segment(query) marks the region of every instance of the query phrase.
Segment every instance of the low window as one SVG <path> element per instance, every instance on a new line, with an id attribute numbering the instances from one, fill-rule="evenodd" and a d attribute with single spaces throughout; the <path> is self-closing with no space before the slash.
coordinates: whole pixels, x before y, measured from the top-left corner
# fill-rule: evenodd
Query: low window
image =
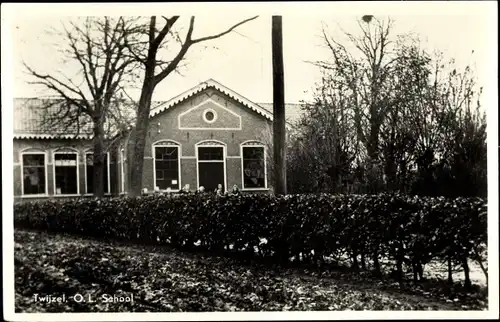
<path id="1" fill-rule="evenodd" d="M 179 174 L 179 146 L 154 146 L 155 160 L 155 186 L 162 190 L 169 188 L 173 190 L 177 190 L 180 189 Z"/>
<path id="2" fill-rule="evenodd" d="M 55 180 L 54 182 L 55 190 L 54 189 L 55 195 L 78 194 L 78 163 L 77 159 L 78 157 L 77 153 L 54 153 L 54 176 Z"/>
<path id="3" fill-rule="evenodd" d="M 94 177 L 93 168 L 93 153 L 86 153 L 86 158 L 85 162 L 86 168 L 86 194 L 90 194 L 94 193 L 94 188 L 93 175 Z M 110 193 L 109 186 L 109 160 L 107 152 L 104 156 L 104 193 Z"/>
<path id="4" fill-rule="evenodd" d="M 242 149 L 243 157 L 242 155 L 243 188 L 266 188 L 266 182 L 265 159 L 265 152 L 264 147 L 260 146 L 243 146 Z"/>
<path id="5" fill-rule="evenodd" d="M 44 153 L 34 153 L 30 154 L 22 154 L 23 174 L 23 195 L 31 195 L 46 194 L 46 162 Z"/>

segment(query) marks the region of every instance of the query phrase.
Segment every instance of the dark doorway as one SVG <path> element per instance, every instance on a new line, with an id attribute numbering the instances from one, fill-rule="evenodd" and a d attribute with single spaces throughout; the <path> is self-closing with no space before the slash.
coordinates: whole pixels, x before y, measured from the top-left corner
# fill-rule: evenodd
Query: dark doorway
<path id="1" fill-rule="evenodd" d="M 224 148 L 217 146 L 203 146 L 198 148 L 198 174 L 199 178 L 198 182 L 198 186 L 203 186 L 207 192 L 215 191 L 220 183 L 223 187 L 223 191 L 225 191 L 224 153 Z"/>

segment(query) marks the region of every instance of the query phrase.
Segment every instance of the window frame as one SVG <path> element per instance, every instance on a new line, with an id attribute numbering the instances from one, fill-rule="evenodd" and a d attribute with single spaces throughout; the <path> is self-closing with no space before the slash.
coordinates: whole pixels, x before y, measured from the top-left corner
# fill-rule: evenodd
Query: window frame
<path id="1" fill-rule="evenodd" d="M 203 111 L 203 119 L 206 123 L 211 124 L 216 122 L 218 116 L 216 111 L 212 108 L 208 108 Z M 213 118 L 212 120 L 208 120 L 208 118 L 206 116 L 209 112 L 213 114 Z"/>
<path id="2" fill-rule="evenodd" d="M 224 190 L 229 192 L 229 188 L 227 186 L 227 146 L 223 142 L 216 140 L 205 140 L 199 142 L 195 144 L 196 170 L 197 190 L 201 187 L 200 186 L 199 163 L 223 163 L 224 181 Z M 199 148 L 203 148 L 205 147 L 215 147 L 222 148 L 222 160 L 199 160 Z"/>
<path id="3" fill-rule="evenodd" d="M 21 151 L 20 154 L 20 166 L 21 188 L 21 197 L 26 198 L 30 198 L 47 197 L 49 196 L 48 189 L 48 153 L 45 151 Z M 25 194 L 24 191 L 24 163 L 23 159 L 24 155 L 44 155 L 45 183 L 45 193 L 41 194 Z M 29 149 L 25 149 L 25 150 L 29 150 L 32 148 L 27 148 Z"/>
<path id="4" fill-rule="evenodd" d="M 125 150 L 123 147 L 120 147 L 119 154 L 120 152 L 120 170 L 121 176 L 120 189 L 120 194 L 124 194 L 126 192 L 125 189 L 125 168 L 124 163 L 126 159 Z"/>
<path id="5" fill-rule="evenodd" d="M 90 154 L 94 155 L 93 151 L 86 150 L 84 153 L 84 164 L 85 184 L 85 194 L 83 195 L 91 196 L 95 194 L 93 193 L 89 193 L 87 190 L 88 187 L 87 182 L 88 177 L 87 176 L 87 155 Z M 106 152 L 107 164 L 106 163 L 107 171 L 108 192 L 104 192 L 105 195 L 109 195 L 111 194 L 110 175 L 110 151 Z"/>
<path id="6" fill-rule="evenodd" d="M 61 197 L 76 196 L 80 195 L 80 186 L 79 165 L 79 152 L 72 149 L 67 149 L 70 151 L 64 151 L 64 149 L 58 149 L 60 150 L 53 151 L 52 155 L 53 177 L 53 195 L 56 197 Z M 76 180 L 77 190 L 76 194 L 57 194 L 56 181 L 56 162 L 55 158 L 57 154 L 75 154 L 76 156 Z"/>
<path id="7" fill-rule="evenodd" d="M 178 189 L 171 189 L 170 191 L 174 192 L 178 192 L 182 189 L 181 166 L 181 161 L 182 145 L 176 141 L 170 140 L 161 140 L 153 143 L 151 148 L 153 163 L 153 190 L 154 192 L 157 186 L 156 182 L 157 178 L 156 173 L 156 147 L 173 147 L 177 148 L 177 153 L 178 173 L 177 177 L 178 183 Z M 166 191 L 166 189 L 160 189 L 160 191 Z"/>
<path id="8" fill-rule="evenodd" d="M 242 190 L 251 191 L 266 191 L 269 189 L 268 186 L 267 162 L 267 149 L 266 145 L 260 142 L 256 141 L 246 141 L 240 144 L 241 172 L 241 178 Z M 245 180 L 244 171 L 244 155 L 243 150 L 246 148 L 258 148 L 263 148 L 264 174 L 264 187 L 258 187 L 254 188 L 250 187 L 246 188 L 244 178 Z"/>

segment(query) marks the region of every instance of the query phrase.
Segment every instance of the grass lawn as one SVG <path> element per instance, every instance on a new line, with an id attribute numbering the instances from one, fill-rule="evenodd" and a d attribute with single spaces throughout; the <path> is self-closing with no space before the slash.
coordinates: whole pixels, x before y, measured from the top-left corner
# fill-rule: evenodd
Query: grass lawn
<path id="1" fill-rule="evenodd" d="M 431 286 L 410 286 L 403 288 L 389 280 L 372 279 L 369 274 L 337 271 L 308 271 L 304 269 L 276 269 L 259 264 L 245 265 L 235 260 L 222 257 L 180 252 L 166 247 L 143 246 L 20 230 L 15 230 L 15 302 L 16 312 L 181 312 L 226 311 L 339 310 L 477 310 L 486 309 L 487 301 L 485 288 L 473 294 Z M 43 303 L 40 298 L 47 295 L 55 297 L 65 295 L 64 302 Z M 133 299 L 133 302 L 119 302 Z M 72 298 L 76 294 L 83 296 Z"/>

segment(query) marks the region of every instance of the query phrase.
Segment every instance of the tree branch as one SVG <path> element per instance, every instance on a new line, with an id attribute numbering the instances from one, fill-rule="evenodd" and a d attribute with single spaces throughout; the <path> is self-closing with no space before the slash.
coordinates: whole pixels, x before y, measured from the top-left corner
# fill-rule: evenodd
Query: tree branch
<path id="1" fill-rule="evenodd" d="M 66 94 L 65 89 L 74 94 L 80 97 L 81 101 L 85 102 L 85 105 L 77 104 L 75 105 L 81 105 L 83 110 L 90 115 L 93 113 L 92 108 L 87 104 L 87 100 L 84 94 L 79 89 L 75 89 L 67 85 L 63 82 L 50 75 L 43 75 L 36 72 L 32 69 L 25 63 L 23 63 L 26 69 L 27 68 L 31 75 L 38 79 L 43 80 L 40 82 L 35 82 L 38 84 L 43 85 L 55 91 L 63 97 L 73 101 L 76 103 L 77 101 Z"/>
<path id="2" fill-rule="evenodd" d="M 190 20 L 189 28 L 184 41 L 178 53 L 166 68 L 154 76 L 154 84 L 156 85 L 160 82 L 177 68 L 179 63 L 182 61 L 191 45 L 205 41 L 214 39 L 219 38 L 229 33 L 235 29 L 243 24 L 253 20 L 259 16 L 255 16 L 244 20 L 234 25 L 225 31 L 215 35 L 211 36 L 204 37 L 197 39 L 192 40 L 192 35 L 194 28 L 195 18 L 193 15 Z M 167 27 L 167 25 L 170 20 L 167 19 L 167 24 L 164 26 Z M 177 20 L 176 18 L 174 22 Z"/>
<path id="3" fill-rule="evenodd" d="M 179 18 L 179 16 L 174 16 L 170 18 L 162 17 L 166 20 L 165 24 L 162 29 L 158 34 L 150 43 L 150 51 L 152 51 L 156 52 L 162 42 L 173 26 Z"/>
<path id="4" fill-rule="evenodd" d="M 225 31 L 215 35 L 203 37 L 202 38 L 194 39 L 192 40 L 192 44 L 193 44 L 214 39 L 219 38 L 229 33 L 235 29 L 239 26 L 244 24 L 250 21 L 254 20 L 259 17 L 258 16 L 254 16 L 254 17 L 249 18 L 242 21 L 234 25 Z M 193 20 L 195 19 L 193 18 L 192 18 Z"/>

